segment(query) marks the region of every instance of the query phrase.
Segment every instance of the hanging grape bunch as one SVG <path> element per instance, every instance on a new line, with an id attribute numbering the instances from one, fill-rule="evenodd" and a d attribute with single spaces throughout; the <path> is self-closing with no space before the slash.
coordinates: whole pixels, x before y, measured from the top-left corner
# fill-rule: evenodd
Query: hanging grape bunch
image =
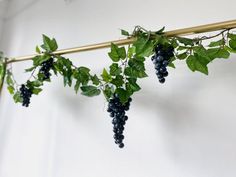
<path id="1" fill-rule="evenodd" d="M 32 91 L 23 84 L 22 84 L 20 88 L 20 95 L 22 99 L 22 106 L 28 107 L 30 103 L 30 99 L 32 95 Z"/>
<path id="2" fill-rule="evenodd" d="M 47 80 L 50 79 L 51 74 L 50 71 L 52 69 L 53 65 L 53 58 L 48 59 L 50 60 L 44 61 L 41 65 L 41 67 L 39 71 L 39 74 L 42 74 L 42 78 L 43 80 Z"/>
<path id="3" fill-rule="evenodd" d="M 118 95 L 115 94 L 112 99 L 109 100 L 109 102 L 107 112 L 109 112 L 112 119 L 113 128 L 115 143 L 119 145 L 120 148 L 123 148 L 124 146 L 123 139 L 124 141 L 124 134 L 123 136 L 124 126 L 125 124 L 128 119 L 128 116 L 125 115 L 125 111 L 128 111 L 130 106 L 130 103 L 132 100 L 130 97 L 127 102 L 123 105 L 120 100 L 118 96 Z"/>
<path id="4" fill-rule="evenodd" d="M 155 54 L 151 57 L 152 61 L 155 66 L 156 72 L 156 74 L 158 78 L 160 83 L 164 83 L 165 81 L 165 77 L 169 76 L 168 75 L 167 67 L 170 61 L 171 57 L 175 56 L 174 55 L 174 50 L 173 46 L 169 45 L 164 45 L 158 44 L 155 49 Z"/>

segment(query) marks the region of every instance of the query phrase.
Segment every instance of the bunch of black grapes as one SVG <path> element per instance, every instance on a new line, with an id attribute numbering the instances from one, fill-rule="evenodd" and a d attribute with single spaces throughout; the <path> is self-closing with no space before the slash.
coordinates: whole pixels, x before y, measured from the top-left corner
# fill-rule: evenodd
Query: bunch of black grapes
<path id="1" fill-rule="evenodd" d="M 47 80 L 50 79 L 51 74 L 50 71 L 52 69 L 54 60 L 53 59 L 53 58 L 48 59 L 50 60 L 45 61 L 41 64 L 41 68 L 39 69 L 39 73 L 43 75 L 43 80 Z"/>
<path id="2" fill-rule="evenodd" d="M 30 99 L 32 95 L 32 90 L 23 84 L 22 84 L 20 88 L 20 95 L 22 99 L 22 106 L 28 107 L 30 103 Z"/>
<path id="3" fill-rule="evenodd" d="M 155 53 L 152 57 L 151 59 L 155 66 L 156 72 L 156 74 L 158 78 L 160 83 L 164 83 L 165 81 L 165 77 L 169 76 L 168 75 L 167 67 L 170 61 L 170 60 L 174 55 L 174 47 L 170 45 L 162 45 L 160 44 L 155 47 Z"/>
<path id="4" fill-rule="evenodd" d="M 128 116 L 126 114 L 125 116 L 125 111 L 128 111 L 132 100 L 130 97 L 128 100 L 125 104 L 122 104 L 117 94 L 115 94 L 112 99 L 109 100 L 109 102 L 107 112 L 109 112 L 112 119 L 113 128 L 115 143 L 118 144 L 119 147 L 122 148 L 124 147 L 124 142 L 123 144 L 124 137 L 123 133 L 124 129 L 124 126 L 127 120 L 128 120 Z"/>

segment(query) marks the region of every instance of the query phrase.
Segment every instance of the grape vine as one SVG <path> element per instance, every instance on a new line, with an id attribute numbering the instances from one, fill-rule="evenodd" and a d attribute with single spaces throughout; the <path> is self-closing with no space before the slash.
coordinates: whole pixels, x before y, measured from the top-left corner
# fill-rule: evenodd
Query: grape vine
<path id="1" fill-rule="evenodd" d="M 121 30 L 122 35 L 129 37 L 135 37 L 136 41 L 127 47 L 120 47 L 111 42 L 111 49 L 108 55 L 111 60 L 111 64 L 108 68 L 104 68 L 100 75 L 92 74 L 89 68 L 82 66 L 75 66 L 70 59 L 53 53 L 58 47 L 56 40 L 43 35 L 43 45 L 36 47 L 37 56 L 32 59 L 33 63 L 32 67 L 24 70 L 30 74 L 30 77 L 25 83 L 19 84 L 15 81 L 11 64 L 8 64 L 8 59 L 0 52 L 0 92 L 6 79 L 7 88 L 16 103 L 20 103 L 27 108 L 31 101 L 32 95 L 37 95 L 41 92 L 45 82 L 50 82 L 53 74 L 57 76 L 61 75 L 63 78 L 64 86 L 74 87 L 76 93 L 80 92 L 82 95 L 91 97 L 103 94 L 108 103 L 108 107 L 107 111 L 112 119 L 113 129 L 115 142 L 120 148 L 124 148 L 124 127 L 128 118 L 126 114 L 130 107 L 131 99 L 132 95 L 141 89 L 137 81 L 148 76 L 145 69 L 145 61 L 149 58 L 154 63 L 154 67 L 156 71 L 157 79 L 160 83 L 164 83 L 168 74 L 167 67 L 175 68 L 174 62 L 177 60 L 185 60 L 188 67 L 193 72 L 197 71 L 202 73 L 208 75 L 208 64 L 218 58 L 228 59 L 231 53 L 236 53 L 236 35 L 230 29 L 224 30 L 213 36 L 204 36 L 196 38 L 170 37 L 165 37 L 164 28 L 154 32 L 148 31 L 138 25 L 131 34 L 125 30 Z M 218 40 L 213 41 L 214 37 Z"/>

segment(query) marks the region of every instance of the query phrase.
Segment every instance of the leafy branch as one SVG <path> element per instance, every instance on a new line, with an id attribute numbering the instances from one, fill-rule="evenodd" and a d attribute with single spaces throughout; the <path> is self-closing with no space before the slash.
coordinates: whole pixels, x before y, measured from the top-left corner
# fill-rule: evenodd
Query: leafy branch
<path id="1" fill-rule="evenodd" d="M 5 79 L 7 84 L 7 88 L 16 103 L 22 103 L 22 105 L 28 107 L 30 103 L 30 99 L 32 95 L 38 95 L 43 89 L 44 82 L 51 82 L 51 75 L 62 76 L 64 86 L 73 87 L 76 94 L 80 93 L 85 96 L 91 97 L 100 95 L 102 92 L 108 103 L 108 108 L 107 110 L 112 118 L 113 129 L 115 142 L 120 148 L 124 148 L 124 137 L 123 133 L 125 124 L 128 119 L 126 113 L 129 109 L 133 94 L 142 89 L 138 83 L 139 80 L 148 76 L 145 67 L 145 62 L 150 56 L 153 63 L 160 83 L 164 83 L 166 78 L 169 74 L 166 67 L 175 68 L 175 60 L 185 61 L 188 68 L 193 72 L 197 71 L 204 74 L 208 75 L 208 65 L 218 58 L 228 59 L 231 53 L 236 53 L 236 34 L 232 33 L 230 29 L 224 30 L 212 36 L 204 36 L 196 38 L 172 37 L 165 37 L 164 28 L 157 31 L 149 31 L 137 25 L 131 34 L 125 30 L 121 30 L 121 34 L 128 38 L 135 37 L 137 41 L 125 48 L 124 46 L 120 47 L 113 43 L 111 44 L 111 48 L 108 54 L 111 61 L 109 68 L 104 68 L 101 74 L 92 74 L 90 69 L 84 66 L 75 66 L 70 59 L 53 53 L 58 47 L 56 40 L 43 34 L 43 44 L 36 47 L 37 56 L 32 59 L 32 67 L 25 69 L 25 72 L 30 74 L 29 78 L 23 84 L 19 84 L 15 81 L 11 65 L 7 67 L 7 59 L 0 52 L 0 92 Z M 217 38 L 216 42 L 211 40 Z"/>
<path id="2" fill-rule="evenodd" d="M 66 86 L 73 87 L 76 93 L 91 97 L 99 95 L 102 92 L 107 100 L 112 98 L 114 94 L 117 94 L 122 103 L 125 104 L 132 95 L 142 88 L 138 85 L 138 80 L 148 76 L 145 70 L 145 63 L 146 59 L 155 53 L 155 48 L 159 45 L 164 45 L 173 46 L 175 55 L 173 56 L 168 64 L 169 67 L 175 68 L 174 64 L 175 60 L 185 60 L 188 67 L 193 72 L 197 71 L 207 75 L 209 73 L 207 65 L 217 58 L 221 58 L 225 59 L 229 58 L 230 53 L 236 53 L 236 34 L 232 34 L 231 29 L 224 30 L 212 36 L 204 36 L 197 38 L 169 37 L 169 38 L 164 35 L 164 28 L 157 31 L 149 31 L 137 25 L 131 34 L 125 30 L 121 30 L 121 34 L 129 38 L 132 37 L 136 37 L 137 39 L 134 43 L 126 48 L 117 46 L 116 44 L 111 43 L 111 49 L 108 55 L 111 60 L 111 64 L 108 68 L 104 68 L 100 75 L 92 74 L 90 69 L 84 66 L 75 66 L 70 59 L 62 56 L 53 54 L 53 52 L 57 50 L 58 44 L 54 38 L 50 39 L 47 35 L 43 35 L 43 44 L 36 47 L 36 52 L 39 54 L 32 59 L 33 63 L 33 67 L 24 70 L 31 73 L 29 79 L 23 84 L 31 91 L 33 95 L 38 95 L 42 90 L 44 82 L 51 82 L 51 74 L 63 76 L 63 85 Z M 12 68 L 7 68 L 5 58 L 1 54 L 0 65 L 0 89 L 6 74 L 6 81 L 8 90 L 13 96 L 15 102 L 23 103 L 22 95 L 19 89 L 19 85 L 16 83 L 12 73 Z M 211 40 L 218 37 L 218 40 L 209 42 L 209 44 L 204 46 L 203 41 Z"/>

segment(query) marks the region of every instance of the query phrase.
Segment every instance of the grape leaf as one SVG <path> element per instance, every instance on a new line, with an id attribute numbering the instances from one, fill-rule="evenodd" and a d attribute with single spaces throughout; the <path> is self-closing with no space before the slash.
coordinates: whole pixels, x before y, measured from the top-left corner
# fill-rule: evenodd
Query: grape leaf
<path id="1" fill-rule="evenodd" d="M 150 56 L 153 52 L 154 45 L 152 41 L 148 40 L 148 38 L 144 37 L 138 37 L 138 38 L 134 43 L 136 55 L 140 57 L 146 57 Z"/>
<path id="2" fill-rule="evenodd" d="M 122 75 L 117 75 L 116 77 L 112 79 L 111 83 L 115 85 L 117 87 L 121 87 L 123 85 L 124 81 L 123 79 L 124 79 Z"/>
<path id="3" fill-rule="evenodd" d="M 41 45 L 42 48 L 49 52 L 53 52 L 53 51 L 57 50 L 58 46 L 56 41 L 53 37 L 53 39 L 51 39 L 47 36 L 43 34 L 43 45 Z"/>
<path id="4" fill-rule="evenodd" d="M 119 75 L 122 71 L 121 67 L 119 67 L 117 63 L 113 63 L 110 67 L 110 75 L 115 76 Z"/>
<path id="5" fill-rule="evenodd" d="M 184 44 L 186 46 L 191 45 L 189 46 L 193 46 L 194 44 L 194 43 L 193 39 L 181 37 L 177 37 L 175 38 L 179 41 L 177 42 Z"/>
<path id="6" fill-rule="evenodd" d="M 106 83 L 107 81 L 107 83 L 111 81 L 112 79 L 111 75 L 109 74 L 105 68 L 104 68 L 102 73 L 101 76 Z"/>
<path id="7" fill-rule="evenodd" d="M 22 103 L 23 102 L 23 98 L 21 96 L 20 92 L 18 91 L 14 94 L 13 98 L 16 104 L 17 103 Z"/>
<path id="8" fill-rule="evenodd" d="M 113 90 L 111 86 L 107 85 L 106 84 L 104 91 L 103 89 L 103 93 L 105 97 L 107 100 L 108 101 L 111 97 L 113 94 Z"/>
<path id="9" fill-rule="evenodd" d="M 94 85 L 99 85 L 100 81 L 99 83 L 99 79 L 96 74 L 93 76 L 91 76 L 91 79 Z"/>
<path id="10" fill-rule="evenodd" d="M 129 32 L 125 30 L 121 29 L 121 34 L 125 36 L 130 36 Z"/>
<path id="11" fill-rule="evenodd" d="M 236 50 L 236 40 L 230 40 L 229 42 L 229 46 L 234 50 Z"/>
<path id="12" fill-rule="evenodd" d="M 207 46 L 211 47 L 215 47 L 220 46 L 225 44 L 225 43 L 224 39 L 221 39 L 217 41 L 213 41 Z"/>
<path id="13" fill-rule="evenodd" d="M 128 91 L 122 88 L 117 88 L 115 92 L 116 93 L 117 93 L 120 100 L 122 104 L 126 103 L 131 95 L 130 94 Z"/>
<path id="14" fill-rule="evenodd" d="M 195 54 L 196 55 L 190 55 L 186 60 L 187 65 L 191 71 L 196 72 L 194 71 L 198 71 L 207 75 L 208 75 L 208 69 L 207 65 L 208 61 L 204 60 L 206 59 L 200 56 Z"/>
<path id="15" fill-rule="evenodd" d="M 178 54 L 176 57 L 181 60 L 185 59 L 188 55 L 187 56 L 187 52 L 183 52 L 185 53 Z"/>
<path id="16" fill-rule="evenodd" d="M 89 85 L 85 85 L 87 86 L 82 86 L 80 87 L 82 91 L 82 93 L 80 94 L 91 97 L 99 95 L 101 93 L 100 89 L 97 88 L 97 87 Z"/>
<path id="17" fill-rule="evenodd" d="M 126 57 L 126 52 L 124 47 L 120 47 L 120 48 L 116 45 L 113 43 L 111 43 L 111 50 L 108 54 L 110 58 L 111 58 L 113 62 L 117 62 L 121 59 L 125 59 Z"/>

